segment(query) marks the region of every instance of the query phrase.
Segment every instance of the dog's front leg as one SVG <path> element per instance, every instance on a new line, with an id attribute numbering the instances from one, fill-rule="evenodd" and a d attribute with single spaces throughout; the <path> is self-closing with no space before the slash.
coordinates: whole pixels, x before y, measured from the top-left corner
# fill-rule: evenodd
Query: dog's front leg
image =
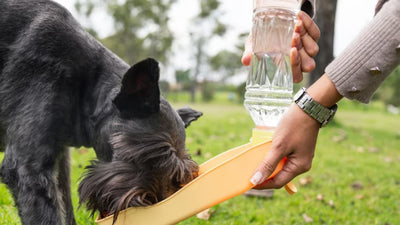
<path id="1" fill-rule="evenodd" d="M 55 168 L 58 154 L 56 150 L 51 150 L 46 146 L 40 146 L 34 150 L 19 147 L 14 144 L 8 143 L 5 152 L 5 156 L 1 168 L 1 173 L 2 180 L 9 188 L 13 196 L 18 209 L 22 224 L 27 225 L 63 225 L 65 224 L 62 218 L 62 211 L 57 192 L 57 186 Z"/>
<path id="2" fill-rule="evenodd" d="M 60 208 L 62 212 L 62 217 L 64 224 L 69 225 L 76 225 L 76 221 L 75 223 L 73 208 L 71 196 L 70 179 L 70 153 L 68 148 L 65 148 L 63 153 L 59 156 L 58 161 L 56 166 L 57 178 L 57 186 L 59 195 L 58 198 L 60 202 Z"/>

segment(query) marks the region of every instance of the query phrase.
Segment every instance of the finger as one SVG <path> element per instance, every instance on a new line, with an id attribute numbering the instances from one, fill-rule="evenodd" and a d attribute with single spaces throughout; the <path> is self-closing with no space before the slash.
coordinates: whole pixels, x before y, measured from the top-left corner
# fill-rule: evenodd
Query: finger
<path id="1" fill-rule="evenodd" d="M 256 189 L 279 189 L 281 188 L 292 180 L 297 176 L 287 171 L 281 170 L 277 175 L 272 178 L 267 180 L 253 188 Z"/>
<path id="2" fill-rule="evenodd" d="M 296 83 L 300 83 L 303 79 L 303 74 L 301 68 L 301 61 L 299 53 L 297 49 L 298 48 L 293 47 L 290 52 L 291 65 L 293 77 L 293 81 Z"/>
<path id="3" fill-rule="evenodd" d="M 261 184 L 256 187 L 256 189 L 277 189 L 281 188 L 292 180 L 299 175 L 306 172 L 310 170 L 311 166 L 312 165 L 304 165 L 300 166 L 296 164 L 293 160 L 294 159 L 288 159 L 284 167 L 277 175 L 272 178 L 267 180 Z"/>
<path id="4" fill-rule="evenodd" d="M 314 70 L 316 66 L 315 61 L 312 57 L 309 56 L 307 52 L 306 52 L 304 48 L 303 48 L 299 50 L 299 54 L 301 59 L 301 68 L 302 72 L 310 72 Z"/>
<path id="5" fill-rule="evenodd" d="M 308 33 L 317 43 L 320 37 L 320 30 L 316 24 L 314 22 L 310 16 L 306 13 L 302 11 L 300 11 L 298 15 L 299 20 L 303 26 L 301 26 L 305 29 L 300 31 L 304 32 L 303 33 L 304 36 L 304 33 Z M 300 26 L 299 28 L 301 28 Z"/>
<path id="6" fill-rule="evenodd" d="M 242 58 L 241 60 L 243 65 L 248 66 L 250 65 L 252 54 L 252 38 L 251 34 L 250 34 L 247 39 L 245 45 L 245 50 L 242 56 Z"/>
<path id="7" fill-rule="evenodd" d="M 295 47 L 295 48 L 299 49 L 303 48 L 303 45 L 300 34 L 295 32 L 293 35 L 291 46 L 291 47 Z"/>
<path id="8" fill-rule="evenodd" d="M 301 60 L 298 50 L 303 48 L 302 42 L 300 36 L 300 34 L 296 33 L 294 33 L 292 41 L 292 47 L 293 47 L 290 52 L 291 66 L 292 67 L 293 81 L 296 83 L 302 82 L 303 76 L 301 68 Z"/>
<path id="9" fill-rule="evenodd" d="M 308 33 L 304 26 L 302 21 L 298 21 L 295 28 L 295 32 L 293 36 L 292 47 L 294 43 L 298 49 L 301 49 L 301 46 L 303 46 L 309 54 L 310 56 L 314 57 L 319 51 L 319 46 L 317 45 L 317 41 Z M 299 37 L 299 39 L 295 39 L 295 38 Z"/>
<path id="10" fill-rule="evenodd" d="M 244 52 L 243 56 L 242 57 L 241 61 L 244 66 L 248 66 L 250 65 L 252 56 L 251 53 L 247 52 Z"/>
<path id="11" fill-rule="evenodd" d="M 280 153 L 271 148 L 274 148 L 272 146 L 261 163 L 257 168 L 253 176 L 250 181 L 252 184 L 257 185 L 262 184 L 273 172 L 282 158 L 283 158 Z"/>
<path id="12" fill-rule="evenodd" d="M 319 47 L 317 43 L 315 41 L 310 35 L 306 34 L 306 35 L 301 36 L 301 41 L 304 48 L 307 53 L 312 57 L 316 56 L 317 55 L 319 51 Z"/>

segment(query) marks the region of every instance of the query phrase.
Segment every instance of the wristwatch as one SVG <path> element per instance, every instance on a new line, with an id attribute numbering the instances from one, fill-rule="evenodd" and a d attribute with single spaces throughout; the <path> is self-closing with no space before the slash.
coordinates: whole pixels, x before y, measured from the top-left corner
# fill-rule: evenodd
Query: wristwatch
<path id="1" fill-rule="evenodd" d="M 337 104 L 329 108 L 323 106 L 314 100 L 313 100 L 311 96 L 307 94 L 306 89 L 303 87 L 298 91 L 294 97 L 294 102 L 306 113 L 311 117 L 316 120 L 321 124 L 321 127 L 326 125 L 331 121 L 335 114 L 337 110 Z"/>

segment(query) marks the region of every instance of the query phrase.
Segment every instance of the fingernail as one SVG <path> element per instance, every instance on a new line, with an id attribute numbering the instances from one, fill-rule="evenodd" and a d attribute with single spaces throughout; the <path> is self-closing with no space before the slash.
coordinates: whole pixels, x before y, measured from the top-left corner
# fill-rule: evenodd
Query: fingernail
<path id="1" fill-rule="evenodd" d="M 253 176 L 250 181 L 253 185 L 257 185 L 261 183 L 262 175 L 262 173 L 258 171 L 259 172 L 256 172 Z"/>

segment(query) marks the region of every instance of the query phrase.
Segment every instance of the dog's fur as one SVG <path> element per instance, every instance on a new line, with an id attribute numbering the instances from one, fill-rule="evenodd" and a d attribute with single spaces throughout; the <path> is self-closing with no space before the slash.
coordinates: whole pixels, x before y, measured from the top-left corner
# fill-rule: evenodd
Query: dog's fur
<path id="1" fill-rule="evenodd" d="M 15 200 L 22 223 L 26 225 L 46 224 L 50 225 L 65 224 L 75 224 L 70 196 L 69 157 L 67 146 L 94 146 L 98 161 L 93 161 L 79 187 L 81 202 L 87 202 L 88 209 L 108 214 L 116 213 L 129 206 L 142 206 L 152 204 L 163 199 L 196 176 L 198 167 L 185 150 L 185 127 L 200 116 L 199 112 L 186 108 L 176 112 L 160 94 L 158 86 L 159 72 L 158 63 L 152 59 L 145 60 L 130 68 L 127 64 L 108 50 L 81 28 L 68 11 L 56 3 L 46 0 L 0 0 L 0 148 L 5 151 L 0 173 L 2 181 L 8 186 Z"/>

